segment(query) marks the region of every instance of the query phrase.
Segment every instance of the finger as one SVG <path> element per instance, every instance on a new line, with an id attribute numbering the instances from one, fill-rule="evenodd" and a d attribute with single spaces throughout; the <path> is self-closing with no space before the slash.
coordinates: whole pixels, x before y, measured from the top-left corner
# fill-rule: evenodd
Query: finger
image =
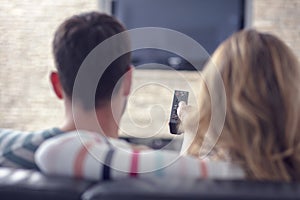
<path id="1" fill-rule="evenodd" d="M 178 105 L 179 107 L 184 106 L 186 106 L 186 103 L 184 101 L 180 101 Z"/>
<path id="2" fill-rule="evenodd" d="M 179 102 L 177 110 L 177 114 L 180 120 L 181 119 L 182 121 L 184 114 L 185 116 L 186 108 L 187 106 L 185 102 L 181 101 L 182 102 Z"/>

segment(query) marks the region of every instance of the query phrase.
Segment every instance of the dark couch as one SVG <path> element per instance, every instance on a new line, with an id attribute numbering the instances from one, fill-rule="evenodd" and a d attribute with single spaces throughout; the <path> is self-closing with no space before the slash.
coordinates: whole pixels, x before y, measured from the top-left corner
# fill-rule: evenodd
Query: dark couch
<path id="1" fill-rule="evenodd" d="M 62 177 L 58 177 L 46 176 L 41 173 L 35 171 L 16 169 L 0 168 L 0 200 L 11 199 L 30 199 L 34 200 L 39 199 L 44 200 L 53 199 L 58 200 L 62 199 L 66 200 L 73 199 L 97 200 L 108 199 L 112 200 L 117 199 L 131 200 L 166 199 L 178 200 L 179 199 L 204 199 L 215 200 L 235 199 L 239 200 L 258 199 L 300 199 L 300 187 L 299 183 L 278 183 L 264 182 L 242 181 L 228 181 L 185 179 L 172 178 L 174 179 L 155 178 L 151 179 L 139 178 L 130 178 L 116 181 L 96 182 L 87 181 Z"/>

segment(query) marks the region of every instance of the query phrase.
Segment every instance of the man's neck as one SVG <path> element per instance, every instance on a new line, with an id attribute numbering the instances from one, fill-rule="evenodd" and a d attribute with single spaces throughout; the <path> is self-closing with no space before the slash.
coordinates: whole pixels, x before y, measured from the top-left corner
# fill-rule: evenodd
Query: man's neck
<path id="1" fill-rule="evenodd" d="M 114 117 L 110 108 L 110 106 L 103 106 L 101 107 L 91 111 L 87 111 L 77 107 L 72 113 L 72 108 L 69 103 L 66 103 L 65 108 L 65 122 L 61 129 L 63 132 L 67 132 L 77 130 L 84 130 L 103 134 L 107 136 L 107 137 L 118 138 L 118 126 L 119 120 L 114 118 Z"/>

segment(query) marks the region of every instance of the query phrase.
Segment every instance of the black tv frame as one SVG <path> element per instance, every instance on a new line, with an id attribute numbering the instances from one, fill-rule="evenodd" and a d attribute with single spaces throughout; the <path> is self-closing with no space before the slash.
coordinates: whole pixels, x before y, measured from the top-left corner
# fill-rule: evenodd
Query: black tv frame
<path id="1" fill-rule="evenodd" d="M 239 26 L 237 30 L 247 28 L 251 26 L 252 12 L 252 0 L 238 0 L 240 1 L 241 11 L 242 14 L 239 19 Z M 99 0 L 99 4 L 101 8 L 101 10 L 108 13 L 108 14 L 115 15 L 116 13 L 116 7 L 119 0 Z M 192 70 L 196 69 L 183 59 L 181 59 L 181 66 L 170 66 L 173 68 L 179 70 Z M 138 62 L 135 56 L 133 56 L 133 63 L 137 65 L 142 65 L 147 68 L 151 68 L 156 69 L 154 68 L 159 68 L 163 65 L 156 65 L 152 64 L 148 65 L 143 65 L 144 64 L 145 64 L 150 61 L 145 62 L 138 60 Z M 168 65 L 169 65 L 169 63 L 158 61 L 159 64 Z M 168 52 L 162 52 L 162 54 L 164 54 L 168 55 Z M 180 56 L 175 55 L 175 57 L 179 57 L 180 59 Z M 146 51 L 152 51 L 150 50 L 143 50 Z M 208 52 L 211 54 L 212 52 L 213 51 Z M 185 0 L 181 1 L 185 2 Z M 203 62 L 204 66 L 205 62 Z M 201 66 L 200 68 L 197 69 L 201 69 Z"/>

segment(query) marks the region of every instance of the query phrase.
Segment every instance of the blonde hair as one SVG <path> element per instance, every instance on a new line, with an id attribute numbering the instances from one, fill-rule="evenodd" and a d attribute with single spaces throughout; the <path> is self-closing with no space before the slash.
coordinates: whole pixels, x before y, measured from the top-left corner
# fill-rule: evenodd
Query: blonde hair
<path id="1" fill-rule="evenodd" d="M 220 73 L 225 87 L 226 95 L 226 113 L 224 126 L 217 144 L 213 150 L 223 149 L 232 161 L 237 163 L 243 168 L 249 179 L 280 180 L 300 180 L 300 103 L 299 99 L 300 77 L 299 64 L 297 59 L 288 46 L 283 43 L 280 39 L 270 34 L 260 33 L 254 30 L 245 30 L 235 34 L 225 41 L 220 46 L 213 55 L 210 64 L 207 65 L 204 71 L 204 76 L 215 76 L 215 74 L 207 73 L 212 63 L 216 66 Z M 211 119 L 211 101 L 207 87 L 203 82 L 200 97 L 200 112 L 199 127 L 195 138 L 192 144 L 188 150 L 189 154 L 199 156 L 199 150 Z"/>

